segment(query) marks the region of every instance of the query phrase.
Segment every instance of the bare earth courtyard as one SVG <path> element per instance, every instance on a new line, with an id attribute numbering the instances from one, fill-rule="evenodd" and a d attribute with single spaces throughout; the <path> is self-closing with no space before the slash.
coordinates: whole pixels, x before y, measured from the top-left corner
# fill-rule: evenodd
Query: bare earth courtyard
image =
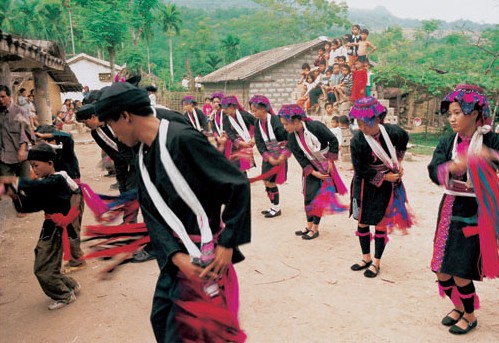
<path id="1" fill-rule="evenodd" d="M 323 218 L 319 239 L 307 242 L 294 235 L 294 231 L 302 228 L 305 223 L 301 190 L 301 170 L 295 160 L 291 158 L 287 184 L 280 187 L 283 216 L 265 220 L 259 213 L 269 205 L 261 182 L 252 185 L 252 243 L 241 248 L 247 259 L 236 267 L 240 283 L 240 320 L 250 342 L 466 342 L 499 342 L 499 285 L 497 280 L 476 283 L 483 308 L 477 312 L 479 324 L 477 329 L 464 337 L 453 337 L 439 321 L 451 309 L 450 302 L 439 298 L 434 276 L 429 268 L 436 217 L 442 190 L 430 182 L 426 169 L 430 156 L 417 156 L 405 163 L 405 183 L 411 205 L 417 217 L 417 224 L 407 236 L 392 234 L 384 255 L 379 276 L 369 280 L 359 272 L 351 272 L 350 265 L 360 260 L 360 248 L 354 232 L 357 223 L 345 213 Z M 76 302 L 61 310 L 48 311 L 49 300 L 42 292 L 33 273 L 34 250 L 44 215 L 40 212 L 18 220 L 9 198 L 4 197 L 0 204 L 0 342 L 11 343 L 89 343 L 154 342 L 149 317 L 153 293 L 159 270 L 155 261 L 138 264 L 128 264 L 120 269 L 108 280 L 98 280 L 96 275 L 105 262 L 92 259 L 87 269 L 72 274 L 84 287 Z M 109 186 L 115 180 L 102 177 L 103 172 L 97 167 L 100 151 L 96 143 L 76 144 L 83 180 L 100 193 L 110 193 Z M 338 163 L 345 182 L 349 184 L 351 177 L 348 164 Z M 88 209 L 84 217 L 84 225 L 95 223 Z M 77 135 L 76 140 L 89 140 L 89 134 Z"/>

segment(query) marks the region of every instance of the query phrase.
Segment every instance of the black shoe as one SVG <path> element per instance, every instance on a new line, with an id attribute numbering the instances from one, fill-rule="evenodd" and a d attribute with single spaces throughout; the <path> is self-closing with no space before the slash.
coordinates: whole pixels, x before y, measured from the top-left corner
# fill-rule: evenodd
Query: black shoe
<path id="1" fill-rule="evenodd" d="M 155 256 L 152 255 L 145 250 L 142 250 L 135 253 L 134 254 L 132 260 L 129 262 L 134 263 L 140 263 L 155 259 Z"/>
<path id="2" fill-rule="evenodd" d="M 304 235 L 302 235 L 302 239 L 307 240 L 312 240 L 318 237 L 319 235 L 319 231 L 318 231 L 314 233 L 310 229 L 309 233 L 311 232 L 314 234 L 310 235 L 308 233 Z"/>
<path id="3" fill-rule="evenodd" d="M 295 231 L 295 235 L 300 236 L 307 235 L 310 230 L 307 228 L 304 229 L 307 231 L 303 231 L 301 230 Z"/>
<path id="4" fill-rule="evenodd" d="M 468 322 L 470 321 L 464 317 L 460 318 L 465 321 L 468 324 L 465 330 L 456 325 L 451 326 L 449 330 L 449 332 L 453 334 L 460 335 L 466 334 L 475 328 L 476 328 L 478 321 L 476 320 L 472 323 Z"/>
<path id="5" fill-rule="evenodd" d="M 119 188 L 119 183 L 117 182 L 115 183 L 110 185 L 110 190 L 118 190 Z"/>
<path id="6" fill-rule="evenodd" d="M 372 260 L 368 262 L 367 262 L 364 260 L 362 260 L 361 263 L 365 263 L 363 265 L 359 264 L 355 264 L 351 266 L 351 270 L 355 271 L 359 271 L 367 268 L 372 264 Z"/>
<path id="7" fill-rule="evenodd" d="M 462 312 L 456 309 L 454 309 L 448 313 L 442 320 L 441 323 L 445 326 L 450 326 L 454 325 L 461 319 L 464 314 L 464 312 Z M 459 315 L 457 319 L 455 319 L 449 316 L 452 312 L 457 312 Z"/>
<path id="8" fill-rule="evenodd" d="M 265 215 L 271 212 L 271 209 L 270 208 L 266 210 L 262 210 L 261 213 L 263 215 Z"/>
<path id="9" fill-rule="evenodd" d="M 367 269 L 364 273 L 364 276 L 368 278 L 375 278 L 378 274 L 380 270 L 380 267 L 375 265 L 376 264 L 371 264 L 370 268 L 371 267 L 372 267 L 376 270 Z"/>
<path id="10" fill-rule="evenodd" d="M 268 212 L 268 213 L 263 216 L 266 218 L 271 218 L 276 217 L 281 215 L 281 210 L 276 211 L 272 209 Z"/>

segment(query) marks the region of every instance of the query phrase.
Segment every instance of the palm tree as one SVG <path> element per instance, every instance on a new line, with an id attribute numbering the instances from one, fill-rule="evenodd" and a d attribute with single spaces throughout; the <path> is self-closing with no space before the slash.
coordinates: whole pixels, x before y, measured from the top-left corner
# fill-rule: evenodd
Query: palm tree
<path id="1" fill-rule="evenodd" d="M 227 64 L 228 63 L 230 63 L 236 60 L 239 56 L 239 49 L 240 39 L 237 37 L 230 34 L 228 34 L 226 38 L 222 40 L 221 41 L 222 45 L 225 50 L 225 55 Z"/>
<path id="2" fill-rule="evenodd" d="M 180 30 L 180 24 L 183 22 L 180 18 L 180 13 L 177 9 L 175 4 L 169 4 L 161 7 L 159 20 L 162 26 L 163 31 L 167 34 L 169 43 L 170 70 L 171 81 L 173 81 L 174 76 L 173 69 L 173 52 L 172 39 L 175 34 L 179 34 Z"/>
<path id="3" fill-rule="evenodd" d="M 211 72 L 217 69 L 218 65 L 222 62 L 222 59 L 217 55 L 213 53 L 209 53 L 206 60 L 206 63 L 209 67 L 209 71 L 207 72 Z"/>

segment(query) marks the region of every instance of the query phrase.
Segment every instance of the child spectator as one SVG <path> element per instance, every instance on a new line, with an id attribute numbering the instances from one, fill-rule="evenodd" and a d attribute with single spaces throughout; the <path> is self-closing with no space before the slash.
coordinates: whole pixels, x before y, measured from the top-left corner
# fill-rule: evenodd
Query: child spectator
<path id="1" fill-rule="evenodd" d="M 363 29 L 361 32 L 361 40 L 357 43 L 358 47 L 358 59 L 363 63 L 367 63 L 369 55 L 373 53 L 376 49 L 376 48 L 371 42 L 367 40 L 369 33 L 368 29 Z M 370 52 L 368 49 L 371 48 Z"/>
<path id="2" fill-rule="evenodd" d="M 367 71 L 365 68 L 365 63 L 362 63 L 358 58 L 354 64 L 355 69 L 353 70 L 352 75 L 353 85 L 350 99 L 354 102 L 355 101 L 366 96 L 365 91 L 366 93 L 367 77 L 368 79 Z"/>
<path id="3" fill-rule="evenodd" d="M 324 56 L 327 63 L 327 68 L 328 68 L 332 65 L 329 62 L 331 50 L 331 43 L 328 41 L 326 41 L 324 45 L 325 52 Z"/>
<path id="4" fill-rule="evenodd" d="M 75 294 L 82 288 L 74 278 L 61 274 L 60 268 L 64 249 L 65 258 L 69 251 L 68 238 L 76 237 L 76 233 L 71 223 L 67 225 L 62 221 L 68 221 L 78 213 L 77 208 L 71 208 L 71 198 L 74 191 L 78 189 L 77 184 L 64 173 L 55 173 L 54 162 L 56 155 L 55 151 L 47 144 L 40 144 L 33 147 L 28 153 L 28 159 L 38 179 L 33 180 L 14 177 L 0 177 L 0 183 L 12 185 L 18 184 L 16 193 L 13 186 L 9 187 L 9 194 L 13 200 L 16 210 L 21 213 L 28 213 L 42 211 L 46 212 L 39 240 L 35 249 L 35 255 L 34 272 L 44 293 L 53 300 L 48 307 L 49 311 L 62 308 L 76 300 Z"/>
<path id="5" fill-rule="evenodd" d="M 325 61 L 321 61 L 317 70 L 316 73 L 317 74 L 314 82 L 314 86 L 310 91 L 309 93 L 310 97 L 310 102 L 311 110 L 315 112 L 316 114 L 320 111 L 319 102 L 318 104 L 319 98 L 322 93 L 321 83 L 325 80 L 326 76 L 325 72 L 326 68 L 326 63 Z"/>
<path id="6" fill-rule="evenodd" d="M 326 102 L 324 106 L 325 112 L 322 116 L 321 118 L 321 122 L 325 124 L 325 125 L 329 127 L 330 125 L 331 118 L 333 117 L 334 108 L 334 104 L 330 102 Z"/>
<path id="7" fill-rule="evenodd" d="M 333 39 L 331 47 L 331 51 L 329 61 L 329 65 L 331 65 L 336 62 L 334 62 L 334 58 L 336 57 L 343 56 L 347 57 L 347 52 L 346 48 L 342 45 L 341 40 L 337 39 Z"/>
<path id="8" fill-rule="evenodd" d="M 338 141 L 340 146 L 341 146 L 342 142 L 342 136 L 341 129 L 339 125 L 339 116 L 333 116 L 331 119 L 330 126 L 329 126 L 331 131 L 336 137 Z"/>
<path id="9" fill-rule="evenodd" d="M 322 61 L 326 66 L 327 62 L 325 56 L 325 48 L 323 47 L 319 47 L 318 50 L 318 54 L 315 60 L 314 61 L 314 66 L 318 67 Z"/>
<path id="10" fill-rule="evenodd" d="M 348 116 L 347 115 L 344 115 L 340 116 L 338 121 L 339 123 L 339 128 L 342 129 L 350 129 L 350 120 Z"/>
<path id="11" fill-rule="evenodd" d="M 309 73 L 306 78 L 306 80 L 303 84 L 305 92 L 303 96 L 297 101 L 297 103 L 304 111 L 308 111 L 310 107 L 310 98 L 309 94 L 311 90 L 315 87 L 315 78 L 313 74 L 314 73 Z"/>
<path id="12" fill-rule="evenodd" d="M 332 70 L 328 69 L 327 69 L 323 78 L 321 82 L 321 88 L 325 99 L 327 99 L 328 93 L 330 86 L 330 81 L 332 73 Z"/>
<path id="13" fill-rule="evenodd" d="M 338 62 L 337 63 L 339 64 L 340 68 L 344 65 L 346 64 L 347 57 L 343 56 L 338 56 L 337 58 Z"/>
<path id="14" fill-rule="evenodd" d="M 303 83 L 306 79 L 308 74 L 310 73 L 311 69 L 310 65 L 308 63 L 304 63 L 301 68 L 302 70 L 300 74 L 300 79 L 297 84 L 299 84 Z"/>
<path id="15" fill-rule="evenodd" d="M 351 94 L 352 85 L 353 85 L 352 77 L 350 69 L 348 65 L 344 65 L 341 70 L 342 74 L 342 76 L 340 80 L 340 84 L 334 88 L 336 98 L 339 103 L 341 103 L 345 101 L 347 101 Z"/>
<path id="16" fill-rule="evenodd" d="M 358 55 L 358 43 L 360 42 L 361 38 L 360 33 L 361 29 L 359 25 L 357 24 L 356 24 L 352 26 L 352 33 L 350 42 L 347 45 L 347 47 L 351 47 L 352 49 L 352 54 L 347 58 L 349 58 L 348 63 L 350 67 L 352 67 Z"/>
<path id="17" fill-rule="evenodd" d="M 59 130 L 62 130 L 64 123 L 64 112 L 62 111 L 58 111 L 55 116 L 53 122 L 54 126 Z"/>
<path id="18" fill-rule="evenodd" d="M 210 97 L 205 97 L 204 102 L 202 109 L 203 113 L 206 117 L 210 116 L 213 110 L 213 107 L 211 103 Z"/>

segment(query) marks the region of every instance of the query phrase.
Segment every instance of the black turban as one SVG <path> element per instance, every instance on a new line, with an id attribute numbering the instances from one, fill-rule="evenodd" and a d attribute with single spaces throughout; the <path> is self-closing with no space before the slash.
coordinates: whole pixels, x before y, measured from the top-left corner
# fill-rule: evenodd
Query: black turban
<path id="1" fill-rule="evenodd" d="M 28 152 L 27 160 L 34 161 L 40 161 L 45 162 L 54 161 L 56 157 L 56 152 L 50 145 L 43 143 L 35 145 Z"/>
<path id="2" fill-rule="evenodd" d="M 77 112 L 76 113 L 76 119 L 78 122 L 82 122 L 86 120 L 91 118 L 96 113 L 94 104 L 86 104 L 79 108 Z"/>
<path id="3" fill-rule="evenodd" d="M 123 111 L 130 111 L 134 109 L 138 109 L 146 106 L 150 106 L 150 100 L 146 91 L 135 86 L 127 82 L 117 82 L 112 85 L 103 89 L 100 99 L 94 104 L 95 108 L 95 112 L 101 121 L 103 121 L 111 117 L 116 117 Z"/>

